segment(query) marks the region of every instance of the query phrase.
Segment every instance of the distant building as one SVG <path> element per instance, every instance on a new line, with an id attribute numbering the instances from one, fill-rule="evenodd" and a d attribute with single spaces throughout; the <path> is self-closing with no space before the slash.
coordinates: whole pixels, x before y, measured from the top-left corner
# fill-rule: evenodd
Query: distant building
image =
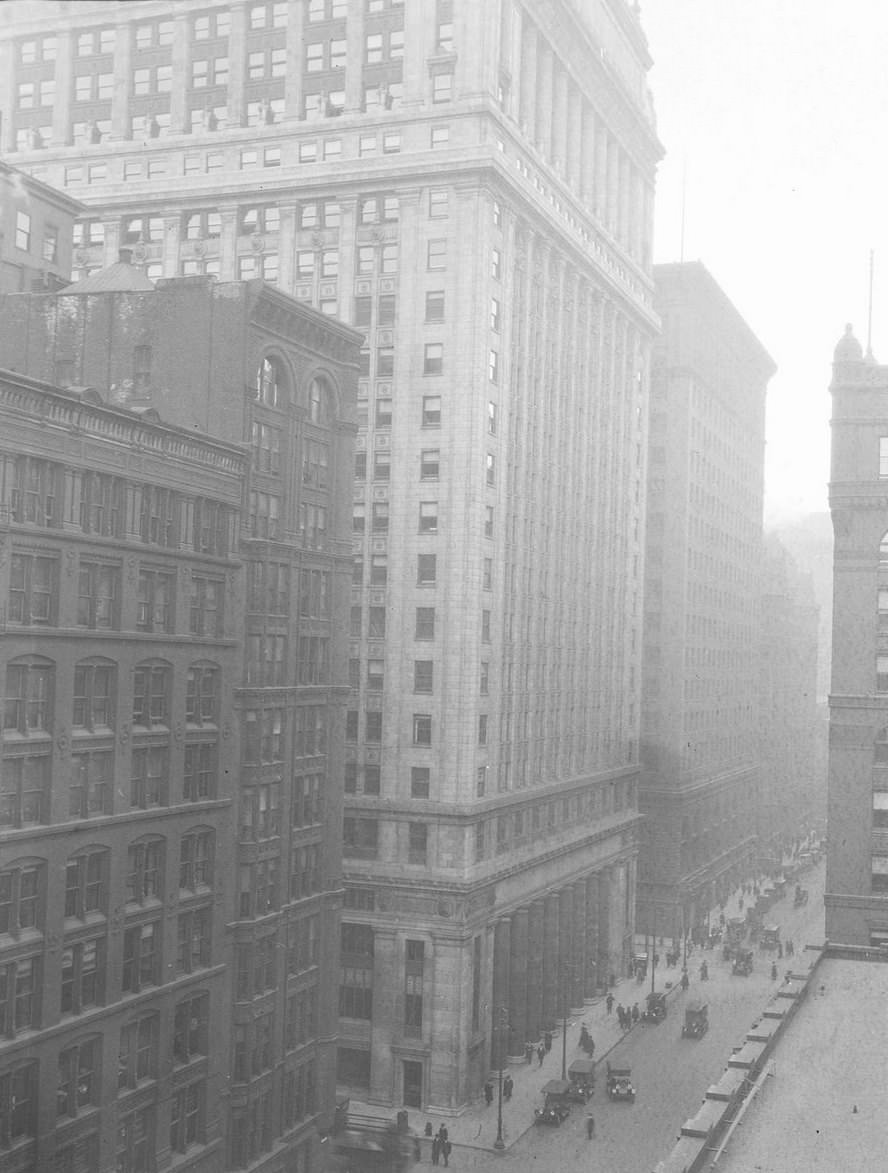
<path id="1" fill-rule="evenodd" d="M 479 1093 L 501 1050 L 515 1053 L 555 1022 L 564 1000 L 579 1008 L 633 952 L 641 648 L 641 586 L 649 356 L 658 323 L 652 305 L 651 246 L 655 168 L 661 154 L 647 81 L 651 60 L 636 6 L 624 0 L 345 0 L 87 3 L 0 5 L 0 94 L 6 150 L 22 166 L 85 200 L 75 245 L 75 274 L 86 279 L 127 247 L 148 278 L 207 275 L 226 281 L 257 276 L 361 330 L 357 439 L 352 508 L 354 569 L 348 655 L 339 1074 L 343 1092 L 392 1107 L 456 1112 Z"/>
<path id="2" fill-rule="evenodd" d="M 10 294 L 0 298 L 0 353 L 24 375 L 0 371 L 0 673 L 6 696 L 0 760 L 0 1164 L 11 1173 L 145 1171 L 169 1167 L 206 1173 L 223 1168 L 316 1169 L 318 1129 L 332 1119 L 335 1085 L 347 611 L 351 577 L 350 521 L 358 338 L 352 331 L 260 282 L 218 285 L 202 277 L 153 285 L 124 260 L 57 295 Z"/>
<path id="3" fill-rule="evenodd" d="M 830 727 L 826 920 L 826 936 L 832 943 L 857 945 L 888 944 L 888 519 L 888 366 L 877 365 L 871 354 L 865 356 L 849 325 L 833 354 L 830 502 L 834 533 L 833 633 Z"/>
<path id="4" fill-rule="evenodd" d="M 72 241 L 74 220 L 83 210 L 83 205 L 71 196 L 59 191 L 0 160 L 0 292 L 57 290 L 70 282 L 72 269 Z"/>
<path id="5" fill-rule="evenodd" d="M 765 388 L 776 367 L 702 263 L 655 265 L 656 302 L 664 329 L 654 349 L 651 389 L 645 596 L 640 809 L 647 816 L 639 856 L 639 914 L 646 929 L 674 935 L 695 925 L 755 867 L 759 762 L 759 651 Z"/>
<path id="6" fill-rule="evenodd" d="M 760 644 L 759 713 L 760 788 L 757 816 L 760 853 L 779 858 L 800 834 L 816 825 L 821 830 L 826 814 L 825 724 L 817 700 L 817 674 L 819 613 L 810 576 L 801 573 L 787 550 L 774 535 L 767 535 L 764 540 L 759 631 Z"/>

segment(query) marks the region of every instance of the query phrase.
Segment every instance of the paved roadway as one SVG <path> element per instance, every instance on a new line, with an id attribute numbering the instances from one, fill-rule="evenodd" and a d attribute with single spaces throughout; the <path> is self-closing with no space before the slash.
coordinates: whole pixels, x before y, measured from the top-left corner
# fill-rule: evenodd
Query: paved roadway
<path id="1" fill-rule="evenodd" d="M 661 1025 L 636 1028 L 619 1042 L 609 1057 L 630 1064 L 638 1095 L 634 1105 L 609 1101 L 604 1090 L 603 1063 L 599 1066 L 598 1085 L 590 1106 L 596 1119 L 596 1139 L 587 1140 L 583 1107 L 575 1104 L 570 1118 L 560 1127 L 532 1127 L 502 1155 L 460 1147 L 451 1157 L 450 1168 L 530 1173 L 545 1170 L 605 1170 L 609 1173 L 650 1173 L 671 1148 L 685 1120 L 695 1114 L 708 1088 L 723 1072 L 733 1045 L 738 1045 L 793 961 L 756 949 L 754 974 L 747 978 L 732 976 L 720 950 L 697 950 L 689 960 L 690 990 L 670 996 L 668 1017 Z M 823 893 L 824 871 L 823 862 L 800 878 L 811 894 L 808 904 L 797 910 L 792 907 L 792 891 L 767 914 L 766 922 L 780 924 L 782 940 L 792 939 L 798 951 L 806 942 L 819 943 L 824 939 Z M 710 1030 L 699 1042 L 680 1038 L 684 1004 L 688 999 L 704 995 L 709 1003 Z M 677 977 L 680 971 L 659 969 L 656 988 Z M 711 978 L 706 984 L 699 981 L 699 961 L 707 958 Z M 771 960 L 777 960 L 778 981 L 770 979 Z M 639 1002 L 651 985 L 638 986 Z"/>

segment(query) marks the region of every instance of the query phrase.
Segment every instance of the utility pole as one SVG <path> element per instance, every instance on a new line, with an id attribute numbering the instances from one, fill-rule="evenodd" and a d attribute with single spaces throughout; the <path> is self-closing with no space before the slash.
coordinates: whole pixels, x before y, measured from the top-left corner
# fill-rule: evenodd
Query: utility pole
<path id="1" fill-rule="evenodd" d="M 655 982 L 656 952 L 657 907 L 655 903 L 652 906 L 652 946 L 649 958 L 651 965 L 651 992 L 653 995 Z"/>
<path id="2" fill-rule="evenodd" d="M 508 1010 L 507 1006 L 500 1006 L 497 1012 L 497 1022 L 494 1028 L 497 1045 L 498 1085 L 498 1123 L 497 1136 L 493 1146 L 499 1150 L 504 1149 L 502 1106 L 503 1100 L 503 1066 L 504 1032 L 507 1028 L 507 1020 Z"/>

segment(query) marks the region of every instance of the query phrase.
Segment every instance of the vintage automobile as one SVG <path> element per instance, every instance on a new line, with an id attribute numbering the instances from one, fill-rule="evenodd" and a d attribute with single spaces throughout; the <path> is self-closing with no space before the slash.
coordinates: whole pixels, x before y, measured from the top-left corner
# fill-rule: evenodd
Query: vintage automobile
<path id="1" fill-rule="evenodd" d="M 808 890 L 797 885 L 795 890 L 794 901 L 794 906 L 797 907 L 804 905 L 808 902 L 809 895 Z"/>
<path id="2" fill-rule="evenodd" d="M 763 926 L 759 943 L 759 948 L 770 950 L 777 950 L 780 944 L 780 928 L 776 925 L 771 924 Z"/>
<path id="3" fill-rule="evenodd" d="M 735 951 L 732 969 L 732 975 L 749 976 L 753 968 L 753 950 L 740 948 Z"/>
<path id="4" fill-rule="evenodd" d="M 685 1010 L 685 1019 L 682 1029 L 682 1038 L 701 1039 L 709 1028 L 708 1014 L 708 1004 L 698 999 L 688 1004 Z"/>
<path id="5" fill-rule="evenodd" d="M 607 1061 L 607 1075 L 606 1088 L 609 1098 L 616 1101 L 634 1102 L 636 1095 L 636 1090 L 631 1081 L 631 1068 L 627 1066 L 613 1066 Z"/>
<path id="6" fill-rule="evenodd" d="M 559 1126 L 570 1114 L 571 1082 L 566 1080 L 550 1080 L 540 1089 L 544 1099 L 543 1107 L 534 1109 L 535 1123 L 541 1125 L 552 1125 Z"/>
<path id="7" fill-rule="evenodd" d="M 646 1002 L 646 1010 L 641 1014 L 642 1021 L 655 1024 L 664 1020 L 667 1014 L 666 996 L 664 992 L 657 991 L 653 991 L 647 995 Z"/>
<path id="8" fill-rule="evenodd" d="M 580 1058 L 572 1061 L 568 1068 L 567 1074 L 571 1089 L 569 1095 L 572 1100 L 579 1102 L 586 1102 L 593 1093 L 595 1084 L 595 1064 L 593 1060 L 588 1058 Z"/>

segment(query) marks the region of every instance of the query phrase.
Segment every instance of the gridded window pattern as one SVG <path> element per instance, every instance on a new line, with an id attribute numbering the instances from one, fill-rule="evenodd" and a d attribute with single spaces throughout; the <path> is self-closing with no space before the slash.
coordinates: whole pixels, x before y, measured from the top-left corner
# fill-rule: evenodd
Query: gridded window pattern
<path id="1" fill-rule="evenodd" d="M 93 939 L 76 943 L 63 950 L 61 964 L 61 986 L 60 1013 L 77 1015 L 90 1008 L 103 1004 L 105 981 L 105 939 Z"/>
<path id="2" fill-rule="evenodd" d="M 14 1038 L 18 1033 L 36 1028 L 40 1025 L 40 990 L 41 962 L 39 957 L 20 956 L 14 960 L 0 961 L 0 1038 Z"/>
<path id="3" fill-rule="evenodd" d="M 101 1054 L 101 1038 L 94 1035 L 60 1051 L 58 1062 L 58 1077 L 56 1101 L 57 1116 L 75 1118 L 85 1109 L 98 1105 L 100 1100 Z"/>
<path id="4" fill-rule="evenodd" d="M 205 993 L 197 993 L 188 997 L 177 1005 L 175 1009 L 173 1035 L 173 1062 L 178 1065 L 185 1064 L 198 1057 L 207 1055 L 209 1051 L 209 996 Z"/>
<path id="5" fill-rule="evenodd" d="M 0 1152 L 13 1147 L 26 1139 L 35 1137 L 37 1129 L 38 1065 L 36 1059 L 23 1062 L 19 1061 L 0 1073 Z M 36 1162 L 32 1161 L 28 1167 L 37 1170 Z"/>
<path id="6" fill-rule="evenodd" d="M 23 931 L 42 928 L 42 886 L 45 873 L 43 864 L 23 862 L 0 870 L 0 935 L 7 934 L 17 939 Z"/>

